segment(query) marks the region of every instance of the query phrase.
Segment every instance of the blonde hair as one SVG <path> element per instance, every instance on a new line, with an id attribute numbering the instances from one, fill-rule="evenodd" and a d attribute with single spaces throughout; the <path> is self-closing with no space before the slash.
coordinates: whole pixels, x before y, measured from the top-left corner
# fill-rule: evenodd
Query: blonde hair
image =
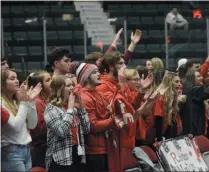
<path id="1" fill-rule="evenodd" d="M 138 75 L 138 71 L 135 69 L 125 69 L 124 74 L 127 80 L 129 80 L 133 78 L 133 76 L 134 76 Z"/>
<path id="2" fill-rule="evenodd" d="M 8 69 L 1 71 L 1 90 L 2 98 L 2 102 L 6 107 L 6 108 L 12 112 L 12 114 L 16 116 L 18 109 L 18 102 L 15 97 L 15 94 L 13 97 L 13 101 L 11 102 L 8 98 L 8 92 L 6 84 L 6 81 L 9 75 L 9 71 L 10 73 L 11 71 L 17 73 L 13 70 L 11 69 Z"/>
<path id="3" fill-rule="evenodd" d="M 57 106 L 62 108 L 63 107 L 67 105 L 67 102 L 64 97 L 65 81 L 65 79 L 70 78 L 66 76 L 56 76 L 52 81 L 50 85 L 51 89 L 51 93 L 50 98 L 49 100 L 52 105 Z"/>
<path id="4" fill-rule="evenodd" d="M 153 70 L 156 69 L 164 69 L 164 65 L 162 60 L 160 58 L 156 57 L 152 58 L 151 60 L 153 68 Z"/>
<path id="5" fill-rule="evenodd" d="M 175 77 L 177 77 L 178 76 L 174 73 L 170 72 L 166 75 L 165 75 L 162 81 L 162 85 L 163 84 L 165 88 L 168 88 L 164 95 L 164 109 L 166 121 L 167 121 L 170 126 L 172 123 L 172 121 L 176 121 L 176 117 L 178 109 L 177 101 L 177 97 L 178 95 L 173 90 L 173 85 Z"/>

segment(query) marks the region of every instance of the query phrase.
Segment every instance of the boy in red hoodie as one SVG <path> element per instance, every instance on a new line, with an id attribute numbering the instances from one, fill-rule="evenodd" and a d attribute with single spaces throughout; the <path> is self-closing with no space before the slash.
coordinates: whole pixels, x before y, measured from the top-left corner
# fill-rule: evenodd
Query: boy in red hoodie
<path id="1" fill-rule="evenodd" d="M 90 127 L 90 132 L 87 137 L 86 144 L 86 148 L 87 160 L 88 170 L 93 172 L 102 171 L 119 172 L 119 167 L 118 163 L 114 163 L 116 159 L 115 159 L 114 155 L 110 149 L 110 145 L 112 144 L 111 135 L 111 131 L 114 127 L 114 121 L 110 112 L 108 108 L 108 102 L 105 97 L 96 90 L 96 86 L 100 84 L 100 74 L 96 65 L 90 64 L 82 63 L 78 68 L 76 72 L 77 78 L 81 86 L 79 92 L 82 98 L 84 105 L 89 117 L 90 123 L 91 129 Z"/>

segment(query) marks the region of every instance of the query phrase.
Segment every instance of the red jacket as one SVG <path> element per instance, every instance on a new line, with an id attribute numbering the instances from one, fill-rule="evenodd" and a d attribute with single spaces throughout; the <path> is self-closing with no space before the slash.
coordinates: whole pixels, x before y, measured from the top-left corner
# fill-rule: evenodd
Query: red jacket
<path id="1" fill-rule="evenodd" d="M 209 63 L 209 62 L 206 61 L 202 66 L 201 68 L 201 72 L 200 72 L 203 77 L 206 77 L 208 75 Z"/>
<path id="2" fill-rule="evenodd" d="M 135 146 L 136 126 L 136 122 L 132 123 L 127 123 L 129 124 L 125 125 L 122 127 L 119 125 L 117 125 L 118 127 L 120 126 L 119 135 L 119 139 L 120 159 L 120 167 L 123 172 L 125 168 L 126 169 L 138 166 L 137 165 L 137 162 L 135 158 L 133 157 L 132 152 Z M 132 115 L 136 114 L 135 113 L 135 111 L 131 104 L 126 98 L 124 94 L 120 91 L 119 91 L 114 100 L 113 107 L 114 116 L 116 116 L 119 118 L 123 119 L 123 115 L 126 113 L 130 113 Z"/>
<path id="3" fill-rule="evenodd" d="M 110 118 L 110 113 L 107 108 L 108 103 L 106 99 L 99 93 L 95 90 L 91 90 L 85 87 L 80 89 L 80 94 L 82 98 L 85 108 L 88 113 L 89 118 L 90 122 L 90 127 L 91 127 L 89 135 L 88 133 L 88 138 L 86 142 L 86 153 L 89 154 L 106 154 L 107 152 L 107 148 L 105 134 L 105 130 L 111 129 L 113 126 L 113 118 Z"/>
<path id="4" fill-rule="evenodd" d="M 155 115 L 159 116 L 164 117 L 165 114 L 164 109 L 165 100 L 164 102 L 164 96 L 160 96 L 156 102 L 154 110 L 154 115 Z M 179 114 L 178 113 L 176 117 L 177 127 L 177 131 L 178 133 L 177 132 L 178 136 L 180 134 L 182 130 L 181 119 Z M 161 134 L 164 134 L 166 132 L 168 125 L 167 121 L 164 118 L 163 123 L 163 133 Z"/>
<path id="5" fill-rule="evenodd" d="M 109 171 L 112 172 L 120 172 L 122 171 L 120 167 L 120 159 L 119 140 L 119 134 L 117 130 L 112 130 L 111 135 L 111 141 L 112 143 L 109 142 L 108 145 L 108 159 Z M 110 104 L 114 99 L 119 89 L 118 81 L 111 78 L 106 74 L 100 77 L 101 83 L 101 85 L 97 86 L 96 90 L 104 96 L 105 96 L 108 101 L 108 104 Z M 115 147 L 113 146 L 112 142 L 115 142 L 117 146 Z"/>
<path id="6" fill-rule="evenodd" d="M 118 84 L 118 81 L 111 78 L 106 74 L 104 75 L 103 75 L 100 77 L 101 85 L 97 86 L 96 89 L 99 92 L 107 98 L 109 104 L 112 101 L 117 93 L 117 92 L 120 88 Z"/>

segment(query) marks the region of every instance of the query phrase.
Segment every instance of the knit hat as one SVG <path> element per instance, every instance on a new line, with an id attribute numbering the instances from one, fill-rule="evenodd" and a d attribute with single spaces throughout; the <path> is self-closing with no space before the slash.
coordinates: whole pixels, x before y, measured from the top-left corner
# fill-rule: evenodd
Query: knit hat
<path id="1" fill-rule="evenodd" d="M 84 86 L 84 84 L 89 78 L 89 77 L 94 70 L 97 69 L 97 66 L 93 64 L 81 63 L 79 67 L 77 68 L 76 73 L 77 78 L 78 82 L 81 86 Z"/>
<path id="2" fill-rule="evenodd" d="M 76 73 L 76 71 L 80 64 L 78 61 L 74 61 L 70 63 L 70 66 L 69 73 L 74 74 Z"/>

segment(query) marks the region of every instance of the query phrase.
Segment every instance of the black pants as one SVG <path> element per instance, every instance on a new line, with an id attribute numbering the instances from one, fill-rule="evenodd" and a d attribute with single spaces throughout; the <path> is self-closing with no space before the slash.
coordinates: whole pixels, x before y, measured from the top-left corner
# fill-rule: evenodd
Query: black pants
<path id="1" fill-rule="evenodd" d="M 45 168 L 45 159 L 47 146 L 46 145 L 44 146 L 34 146 L 34 148 L 31 152 L 32 163 L 32 167 L 40 167 Z"/>
<path id="2" fill-rule="evenodd" d="M 101 154 L 89 155 L 88 153 L 87 158 L 86 168 L 85 172 L 107 172 L 108 170 L 108 162 L 107 155 L 105 154 Z"/>
<path id="3" fill-rule="evenodd" d="M 77 146 L 73 146 L 72 148 L 73 160 L 73 164 L 69 166 L 58 165 L 55 161 L 54 163 L 54 159 L 52 162 L 49 169 L 49 172 L 82 172 L 83 170 L 83 165 L 81 163 L 81 156 L 78 156 L 77 153 Z"/>

